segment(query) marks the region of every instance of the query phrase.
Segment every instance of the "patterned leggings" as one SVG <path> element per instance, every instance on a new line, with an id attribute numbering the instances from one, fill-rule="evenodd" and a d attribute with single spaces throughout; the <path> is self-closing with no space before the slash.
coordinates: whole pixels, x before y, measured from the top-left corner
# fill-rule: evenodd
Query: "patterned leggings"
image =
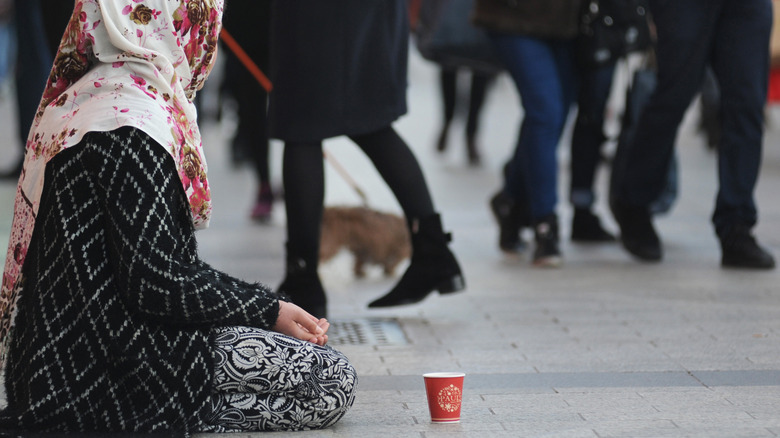
<path id="1" fill-rule="evenodd" d="M 338 421 L 353 404 L 357 382 L 356 372 L 343 354 L 329 347 L 322 347 L 277 333 L 249 327 L 227 327 L 214 330 L 215 377 L 212 399 L 212 413 L 203 432 L 232 432 L 298 430 L 318 429 L 327 427 Z"/>

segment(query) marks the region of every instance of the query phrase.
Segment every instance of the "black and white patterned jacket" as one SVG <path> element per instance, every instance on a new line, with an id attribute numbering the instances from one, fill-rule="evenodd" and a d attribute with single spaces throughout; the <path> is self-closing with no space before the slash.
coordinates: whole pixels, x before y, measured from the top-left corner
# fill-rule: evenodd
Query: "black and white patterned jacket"
<path id="1" fill-rule="evenodd" d="M 242 282 L 211 267 L 199 259 L 189 206 L 171 156 L 145 134 L 133 128 L 121 128 L 110 133 L 89 133 L 79 145 L 59 153 L 47 165 L 44 190 L 30 249 L 24 267 L 24 287 L 18 306 L 5 372 L 8 406 L 0 415 L 0 430 L 177 432 L 186 434 L 197 431 L 208 411 L 213 375 L 213 359 L 209 340 L 212 327 L 240 325 L 270 329 L 278 317 L 278 300 L 266 286 Z"/>

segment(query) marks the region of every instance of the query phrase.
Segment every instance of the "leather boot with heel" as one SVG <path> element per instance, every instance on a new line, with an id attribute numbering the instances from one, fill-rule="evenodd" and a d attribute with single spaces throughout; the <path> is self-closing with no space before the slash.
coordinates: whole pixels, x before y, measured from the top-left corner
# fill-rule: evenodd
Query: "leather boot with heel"
<path id="1" fill-rule="evenodd" d="M 312 260 L 294 256 L 287 256 L 286 277 L 276 291 L 284 301 L 288 300 L 305 310 L 317 318 L 327 318 L 327 299 L 318 274 L 316 259 Z"/>
<path id="2" fill-rule="evenodd" d="M 459 265 L 453 254 L 447 246 L 451 239 L 450 234 L 443 231 L 439 214 L 434 214 L 418 220 L 411 220 L 410 226 L 412 245 L 412 252 L 411 263 L 397 285 L 387 294 L 369 304 L 368 308 L 378 308 L 412 304 L 424 300 L 431 292 L 438 291 L 441 295 L 459 291 L 465 288 L 465 282 Z"/>

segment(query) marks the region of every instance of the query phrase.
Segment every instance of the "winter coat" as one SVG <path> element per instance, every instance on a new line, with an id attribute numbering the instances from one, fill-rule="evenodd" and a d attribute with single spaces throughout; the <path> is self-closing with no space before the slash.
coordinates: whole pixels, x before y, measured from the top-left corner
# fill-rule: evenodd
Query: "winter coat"
<path id="1" fill-rule="evenodd" d="M 523 35 L 542 38 L 565 39 L 574 37 L 577 33 L 582 4 L 582 0 L 476 0 L 472 18 L 474 24 L 494 32 Z"/>
<path id="2" fill-rule="evenodd" d="M 409 32 L 408 0 L 331 0 L 325 1 L 285 0 L 274 2 L 272 7 L 271 76 L 274 88 L 270 95 L 269 122 L 272 137 L 287 141 L 316 141 L 340 135 L 355 135 L 369 133 L 389 125 L 407 111 L 406 99 Z"/>

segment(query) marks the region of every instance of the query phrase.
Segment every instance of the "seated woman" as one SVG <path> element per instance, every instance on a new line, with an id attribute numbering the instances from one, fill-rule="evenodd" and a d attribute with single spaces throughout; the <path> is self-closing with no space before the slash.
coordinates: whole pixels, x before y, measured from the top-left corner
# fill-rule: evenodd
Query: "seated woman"
<path id="1" fill-rule="evenodd" d="M 7 406 L 0 414 L 0 431 L 189 433 L 312 429 L 330 426 L 340 419 L 353 403 L 357 379 L 354 369 L 342 354 L 326 346 L 328 322 L 310 315 L 295 305 L 281 300 L 264 285 L 247 283 L 215 270 L 198 258 L 194 228 L 207 224 L 212 209 L 193 97 L 208 75 L 215 56 L 223 9 L 223 0 L 78 0 L 60 48 L 27 144 L 24 168 L 17 191 L 14 219 L 0 297 L 0 336 L 5 369 Z"/>

